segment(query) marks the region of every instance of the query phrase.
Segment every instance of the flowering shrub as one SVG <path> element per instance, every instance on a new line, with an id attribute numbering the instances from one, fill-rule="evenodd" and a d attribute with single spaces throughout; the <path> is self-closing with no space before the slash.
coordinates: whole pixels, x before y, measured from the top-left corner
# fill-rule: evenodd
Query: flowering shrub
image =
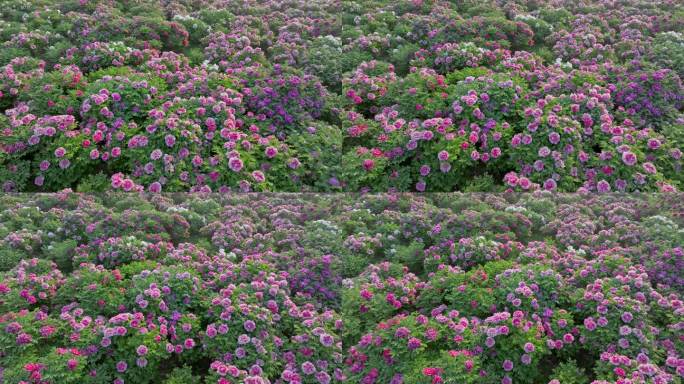
<path id="1" fill-rule="evenodd" d="M 205 59 L 210 63 L 218 64 L 220 68 L 237 68 L 256 66 L 265 64 L 266 59 L 261 49 L 252 47 L 249 37 L 236 35 L 227 35 L 222 32 L 216 32 L 206 37 L 204 55 Z"/>
<path id="2" fill-rule="evenodd" d="M 84 262 L 92 262 L 96 264 L 101 264 L 110 269 L 123 264 L 138 260 L 155 259 L 165 252 L 167 246 L 163 243 L 153 244 L 138 240 L 134 237 L 124 238 L 109 237 L 106 241 L 99 242 L 95 241 L 91 242 L 92 249 L 89 247 L 80 247 L 75 250 L 74 261 L 75 267 Z"/>
<path id="3" fill-rule="evenodd" d="M 1 303 L 3 312 L 8 312 L 17 311 L 20 309 L 37 308 L 48 303 L 53 296 L 55 296 L 60 285 L 64 284 L 64 278 L 61 272 L 57 269 L 55 264 L 47 260 L 35 258 L 32 259 L 22 260 L 11 270 L 4 273 L 3 286 L 3 298 Z"/>
<path id="4" fill-rule="evenodd" d="M 479 47 L 471 42 L 459 43 L 448 43 L 431 47 L 431 52 L 423 49 L 415 53 L 416 59 L 411 63 L 418 67 L 424 67 L 433 68 L 441 74 L 445 75 L 460 69 L 471 67 L 475 68 L 480 66 L 487 67 L 499 62 L 505 58 L 510 57 L 510 52 L 502 49 L 493 51 Z"/>
<path id="5" fill-rule="evenodd" d="M 354 381 L 363 383 L 384 382 L 401 383 L 405 380 L 404 375 L 415 375 L 415 370 L 427 376 L 440 376 L 448 373 L 441 367 L 432 370 L 428 367 L 420 366 L 424 363 L 419 357 L 429 359 L 430 355 L 439 355 L 440 350 L 446 351 L 450 348 L 456 348 L 460 344 L 467 345 L 472 343 L 468 320 L 464 318 L 453 318 L 457 313 L 447 316 L 440 313 L 429 317 L 424 315 L 396 316 L 379 323 L 375 331 L 361 336 L 358 344 L 350 348 L 347 364 L 351 366 L 350 370 Z M 464 360 L 462 366 L 451 368 L 457 376 L 463 376 L 474 369 L 474 360 Z M 467 350 L 452 350 L 452 359 L 456 359 L 460 351 L 466 356 L 471 356 Z"/>
<path id="6" fill-rule="evenodd" d="M 425 269 L 429 271 L 434 270 L 444 265 L 455 265 L 465 270 L 485 263 L 489 261 L 498 260 L 506 257 L 508 253 L 504 245 L 496 241 L 481 236 L 476 238 L 462 238 L 456 243 L 448 241 L 438 246 L 434 246 L 425 250 Z"/>

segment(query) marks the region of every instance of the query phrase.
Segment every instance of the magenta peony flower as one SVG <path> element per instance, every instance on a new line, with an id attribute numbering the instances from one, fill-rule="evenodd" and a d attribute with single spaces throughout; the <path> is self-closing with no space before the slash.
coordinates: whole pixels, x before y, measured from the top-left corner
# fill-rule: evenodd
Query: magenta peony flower
<path id="1" fill-rule="evenodd" d="M 410 350 L 414 350 L 420 348 L 422 344 L 421 340 L 417 338 L 413 337 L 411 337 L 408 341 L 408 349 Z"/>
<path id="2" fill-rule="evenodd" d="M 334 343 L 334 338 L 330 335 L 325 333 L 320 335 L 319 340 L 322 345 L 327 347 L 331 347 Z"/>
<path id="3" fill-rule="evenodd" d="M 148 188 L 150 192 L 155 193 L 160 193 L 162 189 L 162 185 L 158 182 L 153 182 Z"/>
<path id="4" fill-rule="evenodd" d="M 128 366 L 126 362 L 124 361 L 120 361 L 116 363 L 116 368 L 117 372 L 122 373 L 124 373 L 127 369 Z"/>
<path id="5" fill-rule="evenodd" d="M 646 162 L 642 164 L 642 166 L 645 172 L 649 174 L 655 174 L 658 172 L 654 164 L 650 162 Z"/>
<path id="6" fill-rule="evenodd" d="M 600 193 L 605 193 L 610 192 L 611 188 L 610 184 L 607 181 L 603 180 L 602 180 L 597 183 L 597 191 Z"/>
<path id="7" fill-rule="evenodd" d="M 163 157 L 163 153 L 160 149 L 156 149 L 152 151 L 150 155 L 150 159 L 155 161 L 158 160 Z"/>
<path id="8" fill-rule="evenodd" d="M 265 175 L 260 171 L 253 171 L 252 174 L 251 173 L 253 179 L 258 183 L 263 183 L 265 180 Z"/>
<path id="9" fill-rule="evenodd" d="M 525 177 L 522 177 L 518 179 L 518 184 L 522 189 L 526 190 L 530 188 L 531 187 L 531 183 L 529 179 Z"/>
<path id="10" fill-rule="evenodd" d="M 136 348 L 136 352 L 139 356 L 143 356 L 147 354 L 148 352 L 148 348 L 144 345 L 140 345 Z"/>
<path id="11" fill-rule="evenodd" d="M 301 368 L 303 373 L 307 375 L 311 375 L 315 373 L 316 372 L 316 368 L 314 364 L 308 361 L 307 361 L 303 363 L 302 362 Z"/>
<path id="12" fill-rule="evenodd" d="M 265 149 L 265 156 L 269 158 L 269 159 L 273 158 L 278 154 L 278 150 L 274 147 L 270 146 Z"/>
<path id="13" fill-rule="evenodd" d="M 636 164 L 637 160 L 637 158 L 635 154 L 629 151 L 626 151 L 622 153 L 622 159 L 625 164 L 629 166 L 632 166 Z"/>
<path id="14" fill-rule="evenodd" d="M 121 186 L 122 187 L 124 191 L 128 192 L 132 190 L 135 185 L 133 181 L 132 180 L 127 178 L 122 181 Z"/>
<path id="15" fill-rule="evenodd" d="M 195 344 L 195 341 L 191 338 L 189 338 L 184 341 L 184 346 L 186 349 L 190 349 L 194 348 Z"/>
<path id="16" fill-rule="evenodd" d="M 584 320 L 584 325 L 587 330 L 592 331 L 596 329 L 596 325 L 595 321 L 591 318 L 587 318 L 585 319 Z"/>
<path id="17" fill-rule="evenodd" d="M 243 324 L 244 329 L 248 332 L 252 332 L 256 329 L 256 325 L 254 321 L 250 320 L 246 320 Z"/>
<path id="18" fill-rule="evenodd" d="M 236 157 L 233 157 L 229 159 L 228 164 L 230 169 L 234 172 L 238 172 L 243 168 L 243 164 L 242 160 Z"/>

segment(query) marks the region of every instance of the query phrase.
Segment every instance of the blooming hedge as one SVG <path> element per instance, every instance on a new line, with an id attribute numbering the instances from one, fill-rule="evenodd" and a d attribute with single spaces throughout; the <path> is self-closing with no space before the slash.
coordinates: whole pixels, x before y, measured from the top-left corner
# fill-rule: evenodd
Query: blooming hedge
<path id="1" fill-rule="evenodd" d="M 150 194 L 144 193 L 80 194 L 65 190 L 54 194 L 6 194 L 0 197 L 0 375 L 6 383 L 312 383 L 595 383 L 681 383 L 684 376 L 683 302 L 684 224 L 682 195 L 556 194 L 539 190 L 528 194 L 332 195 L 298 194 Z"/>
<path id="2" fill-rule="evenodd" d="M 447 2 L 430 0 L 288 1 L 227 0 L 110 2 L 95 0 L 66 0 L 52 4 L 34 0 L 6 0 L 0 15 L 0 185 L 3 191 L 55 192 L 68 187 L 79 192 L 126 191 L 174 192 L 181 191 L 223 192 L 232 191 L 318 192 L 341 191 L 524 191 L 540 189 L 568 192 L 674 191 L 684 188 L 682 149 L 684 142 L 684 6 L 678 1 L 639 0 L 578 2 L 570 1 Z"/>

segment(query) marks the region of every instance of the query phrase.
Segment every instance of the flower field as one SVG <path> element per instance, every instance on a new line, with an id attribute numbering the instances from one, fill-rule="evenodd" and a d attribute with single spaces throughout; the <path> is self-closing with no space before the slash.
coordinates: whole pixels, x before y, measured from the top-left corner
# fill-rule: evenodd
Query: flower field
<path id="1" fill-rule="evenodd" d="M 3 383 L 248 383 L 362 383 L 366 384 L 505 383 L 594 384 L 617 383 L 681 383 L 684 376 L 684 281 L 683 268 L 684 208 L 681 195 L 561 195 L 540 191 L 524 194 L 381 194 L 377 195 L 255 194 L 132 194 L 82 195 L 66 191 L 52 194 L 6 194 L 0 197 L 0 364 Z"/>
<path id="2" fill-rule="evenodd" d="M 684 384 L 684 61 L 684 2 L 675 0 L 1 0 L 0 5 L 0 384 Z"/>
<path id="3" fill-rule="evenodd" d="M 68 188 L 81 192 L 124 191 L 179 192 L 273 191 L 278 192 L 522 191 L 540 189 L 568 192 L 674 191 L 684 188 L 682 149 L 684 145 L 684 4 L 675 0 L 509 0 L 394 0 L 168 0 L 3 0 L 0 12 L 0 186 L 7 192 L 53 192 Z"/>

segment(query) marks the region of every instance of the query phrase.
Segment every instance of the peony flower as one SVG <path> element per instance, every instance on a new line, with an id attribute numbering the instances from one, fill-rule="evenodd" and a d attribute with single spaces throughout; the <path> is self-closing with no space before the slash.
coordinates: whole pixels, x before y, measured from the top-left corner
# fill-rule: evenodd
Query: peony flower
<path id="1" fill-rule="evenodd" d="M 645 172 L 651 174 L 656 174 L 657 172 L 655 165 L 654 165 L 650 162 L 646 162 L 642 164 L 642 166 Z"/>
<path id="2" fill-rule="evenodd" d="M 256 329 L 256 325 L 254 321 L 250 320 L 246 320 L 243 324 L 244 329 L 248 332 L 252 332 Z"/>
<path id="3" fill-rule="evenodd" d="M 195 344 L 195 341 L 191 338 L 189 338 L 184 341 L 184 344 L 183 344 L 186 349 L 190 349 L 194 348 Z"/>
<path id="4" fill-rule="evenodd" d="M 148 348 L 144 345 L 140 345 L 136 348 L 136 352 L 139 356 L 143 356 L 147 354 L 148 352 Z"/>
<path id="5" fill-rule="evenodd" d="M 78 365 L 78 361 L 75 359 L 69 359 L 67 362 L 67 368 L 72 371 L 75 370 Z"/>
<path id="6" fill-rule="evenodd" d="M 622 153 L 622 159 L 625 164 L 629 166 L 632 166 L 636 164 L 637 160 L 637 158 L 635 154 L 629 151 L 626 151 Z"/>
<path id="7" fill-rule="evenodd" d="M 322 345 L 327 347 L 331 347 L 332 346 L 334 342 L 334 338 L 330 335 L 325 333 L 320 335 L 319 340 Z"/>
<path id="8" fill-rule="evenodd" d="M 229 168 L 234 172 L 238 172 L 243 168 L 243 164 L 242 160 L 236 157 L 231 157 L 228 162 Z"/>
<path id="9" fill-rule="evenodd" d="M 122 373 L 124 373 L 127 369 L 128 366 L 126 362 L 124 361 L 120 361 L 116 363 L 116 368 L 117 372 Z"/>
<path id="10" fill-rule="evenodd" d="M 408 341 L 408 349 L 410 350 L 414 350 L 420 348 L 422 343 L 420 339 L 413 337 L 411 337 Z"/>
<path id="11" fill-rule="evenodd" d="M 251 173 L 253 179 L 258 183 L 263 183 L 265 180 L 265 175 L 260 171 L 253 171 L 252 174 Z"/>
<path id="12" fill-rule="evenodd" d="M 311 375 L 315 373 L 316 371 L 315 365 L 312 363 L 308 361 L 302 363 L 301 368 L 302 368 L 302 372 L 307 375 Z"/>
<path id="13" fill-rule="evenodd" d="M 265 149 L 265 156 L 269 158 L 270 159 L 274 158 L 278 153 L 278 150 L 274 147 L 270 146 Z"/>
<path id="14" fill-rule="evenodd" d="M 531 187 L 531 183 L 529 179 L 525 177 L 522 177 L 518 179 L 518 184 L 522 189 L 526 190 L 530 188 Z"/>
<path id="15" fill-rule="evenodd" d="M 605 193 L 610 192 L 611 188 L 609 183 L 607 181 L 603 180 L 602 180 L 597 183 L 597 191 L 600 193 Z"/>
<path id="16" fill-rule="evenodd" d="M 142 357 L 136 359 L 136 365 L 141 368 L 147 367 L 148 361 L 146 358 Z"/>

